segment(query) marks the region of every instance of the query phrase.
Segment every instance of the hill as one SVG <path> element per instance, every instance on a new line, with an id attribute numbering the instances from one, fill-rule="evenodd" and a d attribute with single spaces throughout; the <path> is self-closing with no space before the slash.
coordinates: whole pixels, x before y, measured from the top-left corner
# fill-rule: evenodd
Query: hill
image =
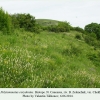
<path id="1" fill-rule="evenodd" d="M 13 88 L 11 87 L 18 88 L 22 87 L 27 88 L 45 88 L 49 87 L 54 88 L 94 88 L 100 87 L 100 52 L 98 48 L 94 50 L 94 47 L 87 44 L 84 40 L 84 38 L 81 33 L 73 31 L 69 32 L 59 33 L 47 32 L 45 31 L 38 34 L 31 32 L 27 32 L 23 30 L 17 30 L 11 35 L 3 35 L 0 31 L 0 87 L 3 88 Z M 78 34 L 81 38 L 75 38 Z"/>
<path id="2" fill-rule="evenodd" d="M 48 19 L 36 19 L 36 22 L 41 25 L 44 26 L 54 25 L 58 25 L 58 21 L 59 23 L 60 21 Z"/>

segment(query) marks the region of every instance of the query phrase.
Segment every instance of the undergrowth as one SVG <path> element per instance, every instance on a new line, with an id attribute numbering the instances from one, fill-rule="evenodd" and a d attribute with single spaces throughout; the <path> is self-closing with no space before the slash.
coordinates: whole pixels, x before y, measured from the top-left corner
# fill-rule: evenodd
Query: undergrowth
<path id="1" fill-rule="evenodd" d="M 56 33 L 42 32 L 39 34 L 32 33 L 30 32 L 20 31 L 16 30 L 14 34 L 10 35 L 2 35 L 2 33 L 0 33 L 0 87 L 3 88 L 48 88 L 95 88 L 100 87 L 100 67 L 99 69 L 100 63 L 99 65 L 100 59 L 100 54 L 99 49 L 95 50 L 94 51 L 94 47 L 87 44 L 86 44 L 84 40 L 80 39 L 80 36 L 74 37 L 78 34 L 76 32 L 64 33 L 65 34 L 60 33 L 58 34 Z"/>

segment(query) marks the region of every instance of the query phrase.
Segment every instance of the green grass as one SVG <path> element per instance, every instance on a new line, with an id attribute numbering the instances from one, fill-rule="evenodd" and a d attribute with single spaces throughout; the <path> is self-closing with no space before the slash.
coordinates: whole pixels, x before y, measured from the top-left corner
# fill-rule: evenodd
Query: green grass
<path id="1" fill-rule="evenodd" d="M 59 23 L 60 21 L 48 19 L 36 19 L 36 21 L 39 25 L 46 26 L 54 25 L 58 25 L 58 21 Z"/>
<path id="2" fill-rule="evenodd" d="M 93 46 L 91 46 L 85 43 L 84 38 L 78 39 L 76 37 L 77 34 L 82 35 L 81 33 L 75 32 L 65 33 L 61 33 L 41 32 L 40 34 L 30 33 L 32 32 L 19 31 L 17 29 L 13 35 L 2 35 L 2 33 L 0 33 L 0 87 L 3 88 L 48 88 L 96 88 L 100 88 L 100 63 L 99 65 L 100 59 L 100 53 L 99 49 L 94 50 Z"/>

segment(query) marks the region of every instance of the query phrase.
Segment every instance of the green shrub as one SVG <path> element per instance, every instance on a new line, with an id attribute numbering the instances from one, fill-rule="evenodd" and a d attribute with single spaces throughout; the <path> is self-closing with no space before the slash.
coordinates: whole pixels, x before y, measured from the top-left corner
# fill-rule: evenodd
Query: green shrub
<path id="1" fill-rule="evenodd" d="M 76 34 L 75 38 L 81 40 L 82 37 L 80 36 L 82 35 Z"/>
<path id="2" fill-rule="evenodd" d="M 8 13 L 6 12 L 1 8 L 0 9 L 0 29 L 3 33 L 4 34 L 11 34 L 12 30 L 12 26 L 11 19 Z"/>
<path id="3" fill-rule="evenodd" d="M 48 30 L 54 32 L 69 32 L 70 31 L 70 27 L 71 27 L 68 22 L 59 22 L 58 25 L 52 25 L 47 27 Z"/>
<path id="4" fill-rule="evenodd" d="M 100 59 L 99 54 L 97 54 L 91 53 L 87 55 L 88 59 L 90 59 L 93 63 L 94 65 L 99 67 L 100 65 Z"/>
<path id="5" fill-rule="evenodd" d="M 70 47 L 65 49 L 63 52 L 63 54 L 69 56 L 73 56 L 73 55 L 77 56 L 82 53 L 82 51 L 79 46 L 71 45 Z"/>
<path id="6" fill-rule="evenodd" d="M 12 14 L 14 15 L 10 15 L 12 19 L 12 21 L 14 28 L 23 28 L 27 31 L 29 31 L 34 32 L 34 28 L 36 23 L 35 24 L 36 20 L 35 22 L 35 17 L 31 16 L 33 15 L 27 14 Z"/>
<path id="7" fill-rule="evenodd" d="M 91 46 L 94 46 L 94 48 L 100 48 L 100 41 L 95 38 L 95 36 L 87 35 L 85 35 L 84 38 L 85 42 Z"/>
<path id="8" fill-rule="evenodd" d="M 83 33 L 85 33 L 85 32 L 82 28 L 78 27 L 74 27 L 73 30 L 76 31 Z"/>
<path id="9" fill-rule="evenodd" d="M 96 23 L 93 23 L 86 25 L 84 30 L 89 34 L 94 33 L 96 34 L 98 40 L 100 40 L 100 24 Z"/>
<path id="10" fill-rule="evenodd" d="M 84 39 L 86 43 L 92 46 L 96 46 L 95 45 L 97 41 L 97 40 L 89 35 L 85 35 L 87 36 L 84 36 Z"/>

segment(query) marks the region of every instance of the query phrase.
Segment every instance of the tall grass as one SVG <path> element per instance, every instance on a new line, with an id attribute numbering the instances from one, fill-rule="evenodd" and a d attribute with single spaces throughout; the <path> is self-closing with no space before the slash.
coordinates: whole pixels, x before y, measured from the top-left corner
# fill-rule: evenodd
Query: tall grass
<path id="1" fill-rule="evenodd" d="M 76 38 L 75 37 L 77 33 L 76 32 L 64 33 L 64 36 L 62 33 L 56 34 L 58 33 L 41 32 L 40 34 L 30 33 L 32 32 L 19 31 L 17 29 L 13 35 L 0 35 L 0 87 L 3 88 L 7 87 L 8 88 L 20 88 L 18 87 L 25 88 L 53 88 L 81 88 L 100 87 L 100 69 L 98 65 L 97 67 L 97 63 L 99 63 L 99 58 L 98 59 L 95 64 L 94 59 L 95 58 L 92 59 L 94 52 L 98 55 L 97 57 L 99 57 L 99 51 L 100 50 L 94 50 L 94 48 L 85 43 L 84 40 L 80 40 L 80 41 Z"/>

